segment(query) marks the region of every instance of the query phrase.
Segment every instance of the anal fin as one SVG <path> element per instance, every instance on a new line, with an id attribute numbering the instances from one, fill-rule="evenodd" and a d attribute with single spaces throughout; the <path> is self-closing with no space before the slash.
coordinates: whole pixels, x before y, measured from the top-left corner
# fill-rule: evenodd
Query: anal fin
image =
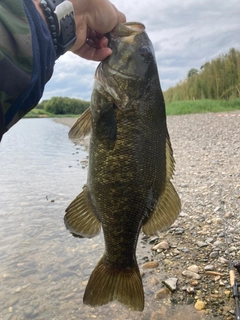
<path id="1" fill-rule="evenodd" d="M 88 194 L 87 188 L 88 187 L 84 186 L 82 191 L 71 203 L 66 210 L 66 213 L 64 217 L 65 227 L 75 236 L 85 237 L 88 238 L 92 238 L 100 233 L 101 227 L 101 222 L 97 218 L 92 207 L 90 198 Z"/>
<path id="2" fill-rule="evenodd" d="M 142 230 L 146 235 L 155 235 L 159 232 L 165 230 L 171 226 L 178 216 L 181 210 L 181 203 L 178 195 L 174 187 L 170 181 L 168 181 L 165 187 L 163 194 L 159 197 L 158 201 L 154 210 L 148 219 L 143 225 Z"/>

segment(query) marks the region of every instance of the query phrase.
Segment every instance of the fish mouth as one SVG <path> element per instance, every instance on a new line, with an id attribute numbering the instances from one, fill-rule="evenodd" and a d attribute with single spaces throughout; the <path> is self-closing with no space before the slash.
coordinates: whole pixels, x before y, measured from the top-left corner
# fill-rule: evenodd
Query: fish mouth
<path id="1" fill-rule="evenodd" d="M 121 23 L 116 26 L 110 34 L 109 32 L 109 38 L 113 37 L 114 38 L 121 38 L 121 41 L 129 44 L 133 43 L 134 39 L 136 35 L 144 32 L 145 31 L 145 27 L 142 23 L 136 22 L 128 22 L 126 23 Z"/>

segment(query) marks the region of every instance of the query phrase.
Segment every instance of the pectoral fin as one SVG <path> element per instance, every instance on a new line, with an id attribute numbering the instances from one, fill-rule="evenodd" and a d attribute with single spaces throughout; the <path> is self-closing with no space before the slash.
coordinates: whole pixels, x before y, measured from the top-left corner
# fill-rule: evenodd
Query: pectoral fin
<path id="1" fill-rule="evenodd" d="M 147 235 L 155 235 L 159 232 L 164 230 L 171 226 L 171 224 L 175 221 L 179 214 L 181 210 L 181 205 L 180 200 L 176 191 L 170 180 L 168 182 L 163 193 L 160 197 L 158 201 L 155 209 L 150 216 L 144 225 L 143 224 L 142 231 Z"/>
<path id="2" fill-rule="evenodd" d="M 68 135 L 71 140 L 75 141 L 79 140 L 83 138 L 90 133 L 91 129 L 91 123 L 92 117 L 91 112 L 89 107 L 80 117 L 73 126 L 70 130 Z"/>
<path id="3" fill-rule="evenodd" d="M 72 202 L 68 207 L 64 218 L 65 225 L 68 230 L 75 236 L 85 237 L 88 238 L 92 238 L 100 232 L 101 228 L 101 222 L 97 218 L 95 214 L 88 194 L 87 187 L 85 186 L 82 191 Z"/>

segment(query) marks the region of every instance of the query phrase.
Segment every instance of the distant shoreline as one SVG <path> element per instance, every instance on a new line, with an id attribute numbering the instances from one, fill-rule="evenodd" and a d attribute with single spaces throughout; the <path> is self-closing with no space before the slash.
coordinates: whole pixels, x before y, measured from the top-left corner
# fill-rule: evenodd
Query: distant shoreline
<path id="1" fill-rule="evenodd" d="M 53 118 L 53 119 L 55 122 L 60 123 L 67 126 L 72 127 L 75 123 L 77 120 L 77 118 Z"/>

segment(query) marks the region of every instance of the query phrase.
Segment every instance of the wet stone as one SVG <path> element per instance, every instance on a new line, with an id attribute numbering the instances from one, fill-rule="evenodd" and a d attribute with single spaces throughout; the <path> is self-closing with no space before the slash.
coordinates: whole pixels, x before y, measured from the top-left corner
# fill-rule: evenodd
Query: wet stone
<path id="1" fill-rule="evenodd" d="M 194 306 L 196 310 L 200 311 L 204 309 L 205 309 L 205 303 L 203 301 L 199 300 L 198 299 Z"/>
<path id="2" fill-rule="evenodd" d="M 158 291 L 155 295 L 155 299 L 158 300 L 164 299 L 168 297 L 170 293 L 170 291 L 166 288 L 162 288 L 162 289 Z"/>
<path id="3" fill-rule="evenodd" d="M 178 278 L 170 278 L 166 280 L 161 282 L 169 289 L 169 290 L 173 292 L 174 291 L 176 290 L 177 286 L 177 284 Z"/>

